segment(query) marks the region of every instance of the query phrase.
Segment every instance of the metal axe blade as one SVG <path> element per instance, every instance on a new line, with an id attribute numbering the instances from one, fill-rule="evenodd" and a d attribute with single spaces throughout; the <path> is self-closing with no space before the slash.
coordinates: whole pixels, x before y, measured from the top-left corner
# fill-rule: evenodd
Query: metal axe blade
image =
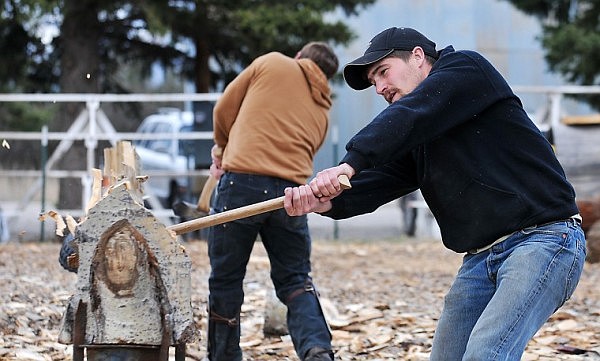
<path id="1" fill-rule="evenodd" d="M 172 209 L 175 215 L 187 220 L 194 219 L 206 216 L 210 213 L 210 200 L 218 181 L 210 174 L 204 185 L 197 206 L 184 201 L 178 201 L 172 205 Z"/>
<path id="2" fill-rule="evenodd" d="M 172 209 L 175 215 L 184 219 L 194 219 L 207 216 L 208 212 L 201 211 L 194 206 L 194 205 L 184 201 L 180 201 L 172 204 Z"/>

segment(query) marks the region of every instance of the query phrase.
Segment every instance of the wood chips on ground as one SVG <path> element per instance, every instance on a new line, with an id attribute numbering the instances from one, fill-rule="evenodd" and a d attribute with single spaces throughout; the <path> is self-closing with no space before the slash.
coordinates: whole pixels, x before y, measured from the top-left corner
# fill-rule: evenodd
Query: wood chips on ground
<path id="1" fill-rule="evenodd" d="M 323 307 L 331 324 L 336 360 L 427 360 L 435 327 L 445 294 L 460 263 L 461 256 L 444 249 L 439 241 L 420 240 L 382 241 L 366 243 L 316 240 L 313 247 L 313 276 L 322 298 Z M 60 320 L 66 304 L 75 287 L 76 275 L 63 270 L 57 260 L 60 244 L 21 243 L 0 244 L 0 360 L 43 361 L 71 360 L 72 346 L 57 343 Z M 600 264 L 587 263 L 576 293 L 544 326 L 529 344 L 523 360 L 600 360 Z M 246 300 L 242 311 L 242 344 L 245 360 L 297 360 L 289 336 L 267 337 L 263 335 L 264 314 L 267 292 L 271 292 L 268 259 L 261 244 L 256 243 L 245 281 Z M 192 278 L 194 318 L 201 330 L 200 343 L 187 345 L 187 360 L 204 360 L 205 354 L 207 281 L 209 270 L 205 241 L 189 241 L 184 245 L 193 262 Z"/>

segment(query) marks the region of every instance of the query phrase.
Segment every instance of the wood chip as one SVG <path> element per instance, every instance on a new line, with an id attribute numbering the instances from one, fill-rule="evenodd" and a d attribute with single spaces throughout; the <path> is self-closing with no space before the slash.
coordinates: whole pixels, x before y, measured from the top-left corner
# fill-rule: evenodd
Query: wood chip
<path id="1" fill-rule="evenodd" d="M 401 241 L 358 243 L 327 242 L 314 240 L 312 253 L 313 279 L 320 293 L 323 308 L 332 326 L 333 344 L 337 361 L 380 360 L 428 361 L 433 336 L 445 294 L 461 262 L 461 256 L 444 249 L 437 240 Z M 63 270 L 57 261 L 60 244 L 22 244 L 10 242 L 0 245 L 0 359 L 4 361 L 31 360 L 67 361 L 72 359 L 72 345 L 60 345 L 57 341 L 60 321 L 69 297 L 75 288 L 76 276 Z M 600 361 L 600 264 L 587 264 L 575 294 L 542 328 L 529 344 L 521 360 L 552 361 Z M 256 361 L 297 360 L 289 335 L 281 337 L 265 337 L 262 332 L 266 292 L 272 289 L 269 263 L 262 245 L 258 241 L 254 248 L 244 284 L 245 298 L 242 315 L 242 345 L 245 359 Z M 210 269 L 205 241 L 187 241 L 184 248 L 192 261 L 192 305 L 196 324 L 201 330 L 201 341 L 187 345 L 187 359 L 200 360 L 206 356 L 206 307 Z M 568 348 L 584 350 L 583 354 L 567 353 Z"/>

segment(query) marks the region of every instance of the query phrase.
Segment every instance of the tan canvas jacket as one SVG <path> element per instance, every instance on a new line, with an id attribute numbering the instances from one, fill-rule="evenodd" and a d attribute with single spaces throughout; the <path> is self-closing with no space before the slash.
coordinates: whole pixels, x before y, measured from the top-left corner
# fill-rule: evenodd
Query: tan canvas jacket
<path id="1" fill-rule="evenodd" d="M 222 167 L 226 171 L 274 176 L 303 185 L 313 173 L 313 157 L 324 141 L 328 127 L 328 113 L 331 106 L 330 88 L 326 77 L 314 62 L 308 59 L 297 60 L 276 52 L 272 52 L 258 58 L 229 84 L 215 106 L 213 117 L 215 142 L 224 149 Z"/>

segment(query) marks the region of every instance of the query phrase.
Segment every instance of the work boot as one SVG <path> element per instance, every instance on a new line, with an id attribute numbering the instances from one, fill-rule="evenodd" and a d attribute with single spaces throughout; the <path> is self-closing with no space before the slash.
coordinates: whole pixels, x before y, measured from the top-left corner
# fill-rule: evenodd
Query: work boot
<path id="1" fill-rule="evenodd" d="M 305 358 L 304 357 L 304 361 L 333 361 L 333 358 L 330 350 L 327 350 L 320 347 L 314 347 L 308 351 Z"/>

